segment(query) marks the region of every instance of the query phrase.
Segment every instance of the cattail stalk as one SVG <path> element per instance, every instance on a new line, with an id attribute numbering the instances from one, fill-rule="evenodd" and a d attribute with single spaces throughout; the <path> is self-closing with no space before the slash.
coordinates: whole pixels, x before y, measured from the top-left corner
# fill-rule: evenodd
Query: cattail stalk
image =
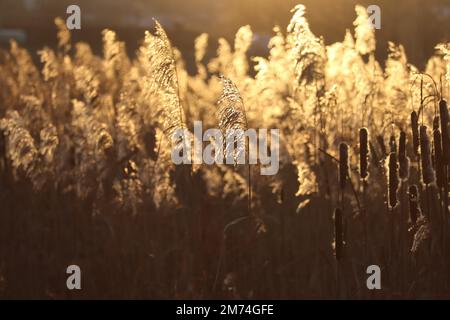
<path id="1" fill-rule="evenodd" d="M 369 147 L 368 131 L 367 128 L 360 128 L 359 133 L 360 169 L 360 174 L 362 181 L 362 186 L 363 208 L 364 240 L 364 244 L 366 255 L 368 252 L 367 248 L 368 240 L 368 220 L 366 208 L 366 190 L 368 174 Z"/>
<path id="2" fill-rule="evenodd" d="M 398 152 L 399 154 L 399 177 L 401 181 L 400 194 L 400 212 L 401 212 L 399 225 L 400 231 L 400 260 L 402 271 L 405 267 L 407 262 L 406 253 L 407 255 L 407 225 L 408 215 L 406 207 L 407 187 L 407 183 L 409 175 L 409 159 L 406 154 L 406 134 L 403 130 L 400 131 Z M 403 274 L 401 278 L 401 287 L 403 291 L 406 281 L 405 274 Z"/>
<path id="3" fill-rule="evenodd" d="M 389 210 L 390 232 L 390 252 L 391 256 L 394 256 L 395 246 L 395 233 L 394 210 L 397 206 L 398 202 L 397 194 L 399 187 L 398 167 L 397 156 L 396 152 L 391 152 L 388 157 L 387 162 L 387 172 L 388 186 L 387 205 Z"/>
<path id="4" fill-rule="evenodd" d="M 397 147 L 395 135 L 391 135 L 390 138 L 389 142 L 390 152 L 393 152 L 397 153 Z"/>
<path id="5" fill-rule="evenodd" d="M 334 225 L 335 247 L 335 257 L 338 262 L 342 259 L 343 255 L 344 242 L 343 235 L 343 214 L 341 209 L 340 208 L 336 208 L 334 212 Z"/>
<path id="6" fill-rule="evenodd" d="M 341 264 L 343 256 L 344 246 L 344 235 L 343 212 L 340 208 L 336 208 L 334 211 L 334 253 L 336 261 L 336 293 L 338 298 L 340 297 L 341 289 L 341 268 L 342 270 Z"/>

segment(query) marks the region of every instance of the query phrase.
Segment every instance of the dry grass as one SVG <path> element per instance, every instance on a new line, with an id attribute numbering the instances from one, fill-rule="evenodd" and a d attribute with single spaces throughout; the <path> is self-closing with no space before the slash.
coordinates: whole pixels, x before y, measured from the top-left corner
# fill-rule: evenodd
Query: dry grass
<path id="1" fill-rule="evenodd" d="M 447 271 L 450 266 L 448 211 L 449 138 L 447 103 L 450 84 L 449 45 L 441 44 L 423 72 L 408 63 L 403 46 L 391 42 L 385 68 L 375 59 L 375 34 L 365 23 L 366 11 L 357 6 L 355 37 L 348 31 L 343 41 L 328 46 L 309 29 L 304 6 L 297 6 L 286 33 L 276 26 L 267 57 L 254 57 L 255 76 L 249 75 L 250 65 L 247 55 L 253 36 L 250 26 L 240 28 L 233 45 L 220 38 L 216 57 L 205 61 L 209 37 L 202 35 L 195 41 L 197 74 L 187 74 L 180 51 L 172 47 L 163 28 L 156 22 L 156 33 L 147 32 L 136 59 L 131 59 L 113 31 L 103 31 L 104 55 L 94 55 L 87 44 L 72 42 L 63 22 L 57 20 L 59 48 L 39 51 L 42 65 L 34 66 L 30 53 L 12 41 L 10 50 L 0 52 L 0 297 L 14 297 L 153 298 L 407 298 L 449 297 L 450 279 Z M 281 131 L 280 170 L 276 176 L 260 176 L 257 170 L 224 165 L 176 166 L 170 161 L 170 136 L 178 127 L 191 129 L 194 121 L 202 120 L 204 128 L 277 128 Z M 69 292 L 65 286 L 65 267 L 73 263 L 82 267 L 82 292 Z M 367 265 L 378 264 L 382 271 L 382 291 L 370 292 L 365 288 Z M 431 142 L 426 128 L 434 128 Z M 433 79 L 441 79 L 439 91 Z"/>

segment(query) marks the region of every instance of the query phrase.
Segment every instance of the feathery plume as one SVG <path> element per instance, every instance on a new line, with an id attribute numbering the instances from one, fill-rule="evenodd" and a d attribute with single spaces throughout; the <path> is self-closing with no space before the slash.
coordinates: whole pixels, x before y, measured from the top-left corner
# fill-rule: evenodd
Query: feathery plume
<path id="1" fill-rule="evenodd" d="M 178 80 L 175 60 L 170 42 L 164 30 L 158 21 L 155 20 L 156 28 L 155 36 L 146 30 L 145 35 L 144 47 L 140 50 L 146 60 L 146 66 L 150 90 L 151 92 L 156 94 L 162 106 L 164 132 L 171 141 L 176 130 L 185 128 L 184 117 L 184 112 L 180 102 Z"/>
<path id="2" fill-rule="evenodd" d="M 356 42 L 355 46 L 358 51 L 361 55 L 369 54 L 375 51 L 376 43 L 375 36 L 375 32 L 374 28 L 370 26 L 368 22 L 369 20 L 367 9 L 360 5 L 356 5 L 355 9 L 357 16 L 356 20 L 354 21 Z"/>
<path id="3" fill-rule="evenodd" d="M 225 157 L 233 156 L 235 163 L 240 156 L 245 155 L 245 132 L 247 129 L 247 121 L 243 101 L 237 88 L 231 80 L 221 75 L 221 81 L 223 85 L 223 90 L 221 95 L 217 102 L 218 108 L 217 114 L 219 122 L 219 128 L 223 131 L 225 142 Z M 235 144 L 237 144 L 237 148 L 235 148 Z"/>
<path id="4" fill-rule="evenodd" d="M 62 18 L 58 17 L 56 18 L 55 18 L 54 22 L 58 30 L 57 34 L 58 42 L 58 47 L 63 49 L 65 51 L 63 52 L 68 52 L 70 50 L 71 46 L 71 36 L 70 32 L 67 27 L 65 22 Z"/>
<path id="5" fill-rule="evenodd" d="M 290 40 L 292 43 L 292 54 L 295 60 L 295 72 L 297 83 L 297 85 L 304 83 L 310 83 L 318 77 L 324 65 L 324 50 L 320 39 L 315 36 L 311 31 L 308 22 L 305 17 L 306 9 L 304 5 L 299 4 L 290 11 L 294 13 L 288 26 L 287 31 L 291 36 Z"/>

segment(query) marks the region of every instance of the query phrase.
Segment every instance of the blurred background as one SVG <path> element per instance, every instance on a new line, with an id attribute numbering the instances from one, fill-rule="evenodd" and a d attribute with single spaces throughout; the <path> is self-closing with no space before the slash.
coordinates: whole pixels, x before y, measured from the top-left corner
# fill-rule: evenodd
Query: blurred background
<path id="1" fill-rule="evenodd" d="M 24 46 L 34 51 L 46 45 L 53 47 L 56 43 L 56 34 L 53 19 L 57 16 L 66 17 L 66 7 L 71 4 L 77 4 L 81 8 L 82 30 L 73 31 L 73 39 L 89 42 L 96 52 L 101 51 L 101 29 L 108 28 L 115 30 L 122 41 L 126 41 L 128 51 L 133 55 L 137 48 L 145 30 L 153 27 L 152 17 L 157 18 L 166 29 L 174 45 L 180 49 L 189 66 L 193 58 L 193 39 L 202 32 L 210 33 L 210 48 L 213 52 L 218 37 L 224 37 L 231 41 L 240 26 L 250 24 L 255 34 L 254 45 L 250 54 L 263 55 L 274 24 L 285 28 L 291 16 L 290 9 L 300 2 L 307 6 L 307 16 L 313 32 L 317 35 L 323 35 L 327 44 L 343 40 L 345 29 L 352 28 L 352 23 L 355 18 L 354 6 L 358 3 L 367 6 L 373 3 L 380 6 L 382 15 L 381 30 L 377 31 L 378 48 L 377 53 L 379 59 L 383 60 L 386 55 L 386 45 L 388 40 L 403 43 L 411 62 L 419 67 L 423 67 L 426 60 L 433 52 L 434 45 L 439 42 L 448 41 L 450 37 L 450 0 L 378 0 L 234 0 L 101 0 L 0 0 L 0 47 L 7 47 L 9 38 L 14 37 Z"/>

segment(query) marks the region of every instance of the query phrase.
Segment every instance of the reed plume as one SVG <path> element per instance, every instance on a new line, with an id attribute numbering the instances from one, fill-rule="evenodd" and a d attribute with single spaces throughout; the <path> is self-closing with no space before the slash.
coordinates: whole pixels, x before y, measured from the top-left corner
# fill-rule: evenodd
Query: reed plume
<path id="1" fill-rule="evenodd" d="M 221 80 L 223 87 L 222 93 L 217 103 L 218 107 L 217 115 L 219 122 L 219 127 L 223 133 L 225 141 L 225 150 L 224 154 L 227 159 L 233 158 L 234 165 L 243 163 L 242 157 L 245 161 L 246 155 L 249 155 L 248 149 L 250 144 L 246 142 L 245 133 L 248 128 L 247 118 L 242 98 L 235 84 L 229 79 L 221 75 Z M 247 158 L 248 188 L 248 212 L 250 216 L 252 213 L 252 194 L 251 171 L 250 161 Z"/>
<path id="2" fill-rule="evenodd" d="M 232 156 L 235 164 L 240 157 L 245 156 L 246 149 L 245 148 L 245 132 L 247 129 L 247 121 L 243 101 L 237 88 L 231 80 L 221 75 L 221 81 L 223 86 L 223 90 L 221 95 L 217 102 L 218 108 L 217 114 L 219 123 L 219 127 L 223 133 L 225 141 L 225 155 L 227 158 Z"/>
<path id="3" fill-rule="evenodd" d="M 303 5 L 298 5 L 285 32 L 277 26 L 268 44 L 268 56 L 248 58 L 261 38 L 247 26 L 240 28 L 233 44 L 219 38 L 217 50 L 208 46 L 208 34 L 203 34 L 195 40 L 195 52 L 186 55 L 173 46 L 160 24 L 146 34 L 136 58 L 131 58 L 113 30 L 103 31 L 103 55 L 94 53 L 87 43 L 74 43 L 63 19 L 58 19 L 58 48 L 38 51 L 42 63 L 35 65 L 34 54 L 12 40 L 10 49 L 0 48 L 0 278 L 0 297 L 68 297 L 59 280 L 45 281 L 68 263 L 82 263 L 94 281 L 81 292 L 83 298 L 120 297 L 144 298 L 179 297 L 271 298 L 330 297 L 337 292 L 336 298 L 437 297 L 450 289 L 450 271 L 447 179 L 450 157 L 447 103 L 436 96 L 447 96 L 450 83 L 450 44 L 430 59 L 423 75 L 409 62 L 401 45 L 390 44 L 386 64 L 376 61 L 375 32 L 367 23 L 367 8 L 359 6 L 355 32 L 348 31 L 342 41 L 330 44 L 310 31 Z M 250 152 L 247 134 L 265 134 L 264 130 L 246 131 L 249 126 L 278 130 L 281 136 L 270 133 L 268 143 L 251 144 L 259 154 L 245 165 L 235 166 Z M 375 263 L 388 269 L 389 277 L 383 277 L 383 290 L 365 290 L 365 267 Z M 200 141 L 182 145 L 193 138 L 186 128 L 201 120 Z M 174 41 L 187 48 L 183 34 L 174 29 Z M 268 160 L 277 173 L 261 176 Z M 32 267 L 49 267 L 48 272 L 30 272 Z M 186 165 L 174 165 L 176 151 Z M 439 90 L 433 81 L 446 73 Z M 51 248 L 51 265 L 42 260 Z M 114 286 L 105 285 L 114 274 Z M 222 165 L 224 155 L 230 166 Z M 304 256 L 306 263 L 296 263 Z"/>
<path id="4" fill-rule="evenodd" d="M 179 94 L 179 86 L 175 60 L 171 45 L 166 33 L 158 21 L 155 20 L 156 29 L 155 36 L 146 30 L 145 35 L 144 46 L 140 49 L 145 60 L 145 66 L 148 77 L 149 87 L 150 91 L 156 95 L 162 107 L 162 120 L 164 132 L 171 141 L 176 130 L 185 128 L 184 115 L 184 111 L 181 105 Z"/>

